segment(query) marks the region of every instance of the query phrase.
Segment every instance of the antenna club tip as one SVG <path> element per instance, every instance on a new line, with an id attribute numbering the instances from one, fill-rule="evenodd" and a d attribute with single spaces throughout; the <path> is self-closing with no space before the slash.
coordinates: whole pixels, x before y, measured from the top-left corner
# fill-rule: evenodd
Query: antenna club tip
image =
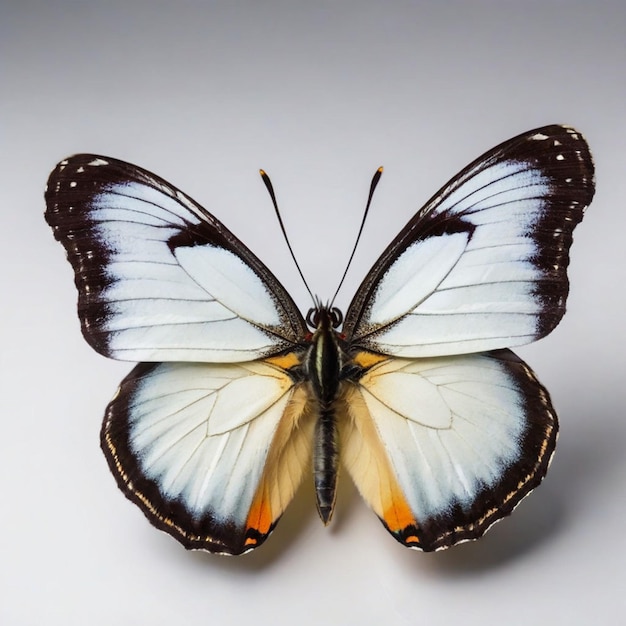
<path id="1" fill-rule="evenodd" d="M 263 177 L 267 176 L 266 172 L 262 169 L 259 169 L 259 173 L 261 177 Z"/>
<path id="2" fill-rule="evenodd" d="M 382 174 L 384 170 L 384 167 L 382 166 L 380 166 L 377 171 Z"/>

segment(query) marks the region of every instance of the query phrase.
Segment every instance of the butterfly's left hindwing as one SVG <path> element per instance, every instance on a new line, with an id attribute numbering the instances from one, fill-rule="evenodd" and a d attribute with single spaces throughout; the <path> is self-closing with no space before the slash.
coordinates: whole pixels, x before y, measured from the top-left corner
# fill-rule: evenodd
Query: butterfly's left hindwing
<path id="1" fill-rule="evenodd" d="M 426 551 L 441 549 L 462 541 L 479 537 L 495 522 L 510 513 L 520 500 L 539 484 L 546 473 L 556 442 L 558 423 L 548 394 L 525 363 L 508 350 L 484 354 L 414 360 L 400 359 L 381 359 L 363 375 L 358 384 L 345 387 L 341 406 L 344 413 L 341 444 L 344 463 L 364 498 L 396 539 L 405 545 Z"/>
<path id="2" fill-rule="evenodd" d="M 258 546 L 266 539 L 292 497 L 310 463 L 313 421 L 304 386 L 293 384 L 286 371 L 264 362 L 243 364 L 201 364 L 196 363 L 140 364 L 127 376 L 107 410 L 101 434 L 102 449 L 122 491 L 139 506 L 154 525 L 175 537 L 188 549 L 202 549 L 223 554 L 241 554 Z"/>

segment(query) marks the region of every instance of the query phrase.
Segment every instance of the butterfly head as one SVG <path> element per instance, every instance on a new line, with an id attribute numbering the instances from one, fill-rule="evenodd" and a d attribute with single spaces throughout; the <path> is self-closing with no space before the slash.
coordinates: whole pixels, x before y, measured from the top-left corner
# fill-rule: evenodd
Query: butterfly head
<path id="1" fill-rule="evenodd" d="M 343 313 L 336 307 L 330 307 L 327 305 L 323 305 L 318 301 L 316 301 L 316 306 L 308 310 L 306 317 L 306 324 L 313 329 L 326 328 L 330 329 L 331 328 L 336 329 L 343 323 Z"/>

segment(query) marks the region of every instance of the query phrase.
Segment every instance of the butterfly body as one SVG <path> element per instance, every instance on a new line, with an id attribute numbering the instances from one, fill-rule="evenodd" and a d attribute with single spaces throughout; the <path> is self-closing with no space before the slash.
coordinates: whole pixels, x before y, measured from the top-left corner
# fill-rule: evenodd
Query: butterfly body
<path id="1" fill-rule="evenodd" d="M 335 503 L 339 456 L 339 438 L 337 424 L 337 417 L 334 405 L 339 391 L 341 374 L 346 355 L 338 335 L 334 329 L 333 319 L 339 321 L 336 308 L 332 313 L 326 308 L 320 307 L 313 310 L 312 321 L 317 325 L 312 340 L 312 344 L 306 359 L 306 371 L 310 382 L 312 394 L 316 399 L 318 404 L 317 410 L 318 416 L 315 426 L 313 452 L 313 470 L 317 507 L 322 520 L 326 525 L 331 519 Z"/>
<path id="2" fill-rule="evenodd" d="M 60 163 L 48 179 L 46 218 L 74 268 L 83 334 L 94 348 L 109 357 L 140 362 L 122 382 L 105 415 L 100 443 L 119 487 L 153 523 L 189 548 L 238 555 L 260 546 L 272 531 L 305 475 L 313 473 L 319 517 L 327 524 L 333 513 L 340 464 L 347 470 L 364 498 L 396 540 L 408 547 L 431 551 L 478 537 L 509 512 L 544 479 L 555 445 L 559 424 L 548 393 L 528 366 L 508 349 L 546 336 L 562 318 L 569 286 L 566 273 L 573 230 L 594 194 L 593 165 L 585 140 L 575 129 L 548 126 L 519 135 L 486 153 L 459 173 L 419 210 L 374 264 L 343 315 L 336 309 L 318 304 L 304 318 L 285 289 L 264 264 L 215 217 L 163 179 L 128 163 L 95 155 L 77 155 Z"/>

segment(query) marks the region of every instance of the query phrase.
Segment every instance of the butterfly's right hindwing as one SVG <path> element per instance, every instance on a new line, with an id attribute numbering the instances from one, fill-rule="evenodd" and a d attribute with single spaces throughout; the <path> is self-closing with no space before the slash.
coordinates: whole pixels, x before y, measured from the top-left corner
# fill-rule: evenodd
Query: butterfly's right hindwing
<path id="1" fill-rule="evenodd" d="M 268 269 L 214 217 L 188 197 L 158 177 L 140 168 L 114 159 L 92 155 L 77 155 L 60 163 L 50 176 L 46 193 L 46 219 L 65 248 L 74 270 L 79 296 L 79 312 L 85 337 L 96 350 L 113 358 L 135 361 L 178 361 L 233 362 L 253 360 L 290 349 L 299 342 L 306 331 L 306 326 L 292 299 Z"/>
<path id="2" fill-rule="evenodd" d="M 459 542 L 478 538 L 495 522 L 510 513 L 520 500 L 541 482 L 547 470 L 556 442 L 558 423 L 548 395 L 527 365 L 508 350 L 484 354 L 424 359 L 381 359 L 364 373 L 358 383 L 344 386 L 341 438 L 344 463 L 364 498 L 396 539 L 409 547 L 429 551 L 445 548 Z"/>

